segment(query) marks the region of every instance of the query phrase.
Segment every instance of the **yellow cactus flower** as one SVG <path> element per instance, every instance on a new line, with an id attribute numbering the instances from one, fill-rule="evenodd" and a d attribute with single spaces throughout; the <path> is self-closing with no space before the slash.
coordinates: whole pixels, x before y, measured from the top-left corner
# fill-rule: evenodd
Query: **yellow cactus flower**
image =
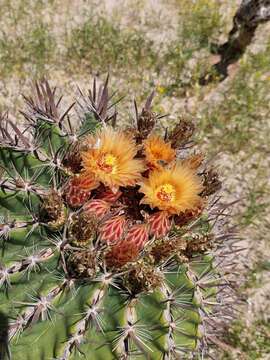
<path id="1" fill-rule="evenodd" d="M 156 136 L 151 136 L 147 139 L 144 142 L 144 152 L 148 165 L 153 168 L 160 168 L 162 164 L 163 165 L 168 164 L 175 160 L 176 154 L 175 150 L 171 147 L 170 143 L 166 143 L 161 137 L 154 135 Z"/>
<path id="2" fill-rule="evenodd" d="M 85 174 L 93 174 L 97 181 L 101 182 L 115 191 L 121 186 L 132 186 L 141 178 L 141 174 L 144 170 L 143 160 L 134 159 L 138 150 L 134 141 L 130 137 L 123 133 L 117 131 L 109 127 L 100 131 L 94 136 L 90 136 L 88 139 L 88 150 L 83 152 L 82 155 L 83 170 Z"/>
<path id="3" fill-rule="evenodd" d="M 145 178 L 141 185 L 140 191 L 145 195 L 142 200 L 142 203 L 150 205 L 152 208 L 156 208 L 167 211 L 170 214 L 178 214 L 184 211 L 195 208 L 201 201 L 201 199 L 199 195 L 203 188 L 200 180 L 193 170 L 179 163 L 168 169 L 158 169 L 151 172 L 150 171 L 149 178 Z"/>

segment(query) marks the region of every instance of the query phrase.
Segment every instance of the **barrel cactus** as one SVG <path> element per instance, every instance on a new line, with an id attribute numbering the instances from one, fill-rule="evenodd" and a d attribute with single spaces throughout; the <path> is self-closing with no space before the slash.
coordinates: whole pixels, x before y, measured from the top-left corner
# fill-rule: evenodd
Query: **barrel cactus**
<path id="1" fill-rule="evenodd" d="M 80 92 L 78 101 L 62 111 L 62 99 L 46 80 L 36 83 L 31 97 L 25 97 L 26 109 L 22 113 L 27 122 L 23 129 L 10 120 L 7 114 L 1 114 L 0 136 L 0 207 L 1 211 L 0 228 L 1 241 L 0 296 L 1 310 L 8 320 L 8 341 L 5 346 L 5 357 L 20 360 L 55 359 L 60 360 L 85 358 L 93 360 L 134 359 L 178 359 L 198 353 L 205 353 L 211 343 L 218 344 L 223 343 L 218 338 L 219 329 L 230 314 L 222 317 L 219 310 L 225 307 L 226 290 L 230 285 L 217 263 L 224 264 L 228 246 L 234 236 L 226 233 L 223 219 L 226 205 L 218 203 L 216 192 L 220 189 L 220 182 L 214 169 L 209 166 L 201 153 L 195 152 L 191 138 L 195 125 L 182 118 L 174 128 L 162 131 L 160 116 L 152 111 L 153 93 L 140 111 L 135 103 L 134 124 L 118 126 L 113 98 L 108 93 L 108 81 L 98 87 L 95 79 L 87 95 Z"/>

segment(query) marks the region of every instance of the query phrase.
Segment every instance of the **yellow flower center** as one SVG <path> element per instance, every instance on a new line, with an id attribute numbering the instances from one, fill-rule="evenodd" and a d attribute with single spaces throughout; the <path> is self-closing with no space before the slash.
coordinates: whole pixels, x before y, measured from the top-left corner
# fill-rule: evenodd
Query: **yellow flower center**
<path id="1" fill-rule="evenodd" d="M 116 172 L 117 164 L 117 159 L 113 154 L 107 153 L 108 154 L 103 154 L 97 163 L 99 168 L 103 171 L 107 173 L 114 173 Z"/>
<path id="2" fill-rule="evenodd" d="M 173 185 L 167 183 L 165 184 L 160 186 L 157 190 L 156 195 L 159 200 L 166 202 L 170 202 L 174 200 L 175 198 L 176 191 Z"/>

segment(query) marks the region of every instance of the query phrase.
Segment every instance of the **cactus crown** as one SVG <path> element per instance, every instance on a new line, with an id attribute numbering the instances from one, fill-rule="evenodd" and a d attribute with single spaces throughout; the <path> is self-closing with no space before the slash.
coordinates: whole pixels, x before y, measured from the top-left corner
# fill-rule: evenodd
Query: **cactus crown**
<path id="1" fill-rule="evenodd" d="M 226 205 L 218 205 L 215 193 L 221 187 L 216 172 L 205 165 L 203 156 L 190 150 L 194 125 L 182 119 L 174 129 L 163 136 L 156 129 L 161 117 L 152 111 L 152 93 L 140 112 L 135 104 L 135 124 L 125 129 L 116 126 L 117 116 L 108 93 L 108 80 L 98 88 L 94 79 L 92 90 L 85 97 L 80 91 L 80 99 L 77 104 L 80 126 L 74 130 L 70 116 L 74 104 L 62 112 L 60 99 L 45 80 L 35 85 L 33 97 L 25 97 L 27 110 L 22 112 L 28 123 L 23 131 L 10 121 L 6 113 L 1 116 L 0 134 L 1 184 L 0 201 L 1 213 L 0 230 L 2 251 L 1 270 L 1 301 L 3 310 L 9 317 L 9 346 L 6 352 L 15 359 L 79 359 L 83 353 L 87 359 L 178 359 L 181 353 L 201 351 L 205 353 L 208 343 L 217 343 L 218 325 L 225 320 L 218 316 L 220 297 L 227 287 L 216 264 L 223 249 L 224 239 L 232 245 L 233 234 L 224 235 L 221 223 Z M 205 329 L 210 327 L 215 328 L 215 335 Z"/>

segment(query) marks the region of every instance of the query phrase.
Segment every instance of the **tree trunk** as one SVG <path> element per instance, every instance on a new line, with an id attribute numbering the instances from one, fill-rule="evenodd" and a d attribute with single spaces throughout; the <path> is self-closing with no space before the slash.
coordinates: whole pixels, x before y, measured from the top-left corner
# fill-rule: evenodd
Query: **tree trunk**
<path id="1" fill-rule="evenodd" d="M 218 48 L 214 51 L 221 56 L 220 62 L 212 66 L 219 77 L 220 81 L 224 80 L 228 75 L 228 67 L 239 60 L 245 52 L 247 47 L 252 41 L 256 30 L 259 25 L 270 20 L 270 0 L 243 0 L 233 19 L 233 27 L 229 34 L 227 42 L 217 47 Z M 205 76 L 200 79 L 200 83 L 204 85 L 212 81 L 214 77 L 212 76 Z"/>

